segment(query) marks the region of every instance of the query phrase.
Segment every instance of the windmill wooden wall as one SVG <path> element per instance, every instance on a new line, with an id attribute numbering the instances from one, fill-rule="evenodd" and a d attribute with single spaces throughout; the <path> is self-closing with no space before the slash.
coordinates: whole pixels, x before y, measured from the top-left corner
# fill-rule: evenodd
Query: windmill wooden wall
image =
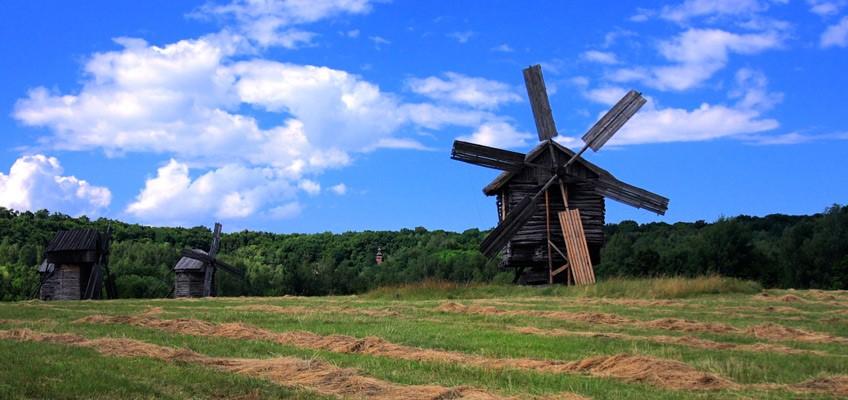
<path id="1" fill-rule="evenodd" d="M 204 272 L 200 271 L 177 271 L 175 278 L 175 297 L 203 297 L 204 283 Z"/>
<path id="2" fill-rule="evenodd" d="M 550 225 L 551 239 L 561 251 L 566 252 L 565 243 L 557 212 L 566 210 L 558 184 L 549 189 L 548 201 L 551 219 L 546 219 L 546 204 L 544 198 L 539 201 L 532 217 L 526 223 L 512 238 L 503 252 L 502 267 L 507 268 L 525 267 L 531 269 L 524 274 L 531 280 L 537 279 L 546 282 L 548 278 L 547 225 L 549 220 Z M 576 208 L 580 210 L 581 218 L 593 263 L 598 263 L 604 242 L 605 198 L 597 193 L 591 181 L 598 179 L 597 167 L 578 162 L 569 167 L 569 173 L 587 180 L 582 182 L 571 182 L 566 184 L 569 208 Z M 498 214 L 501 222 L 506 214 L 525 198 L 536 193 L 540 183 L 545 181 L 552 175 L 545 173 L 537 177 L 539 169 L 527 168 L 515 173 L 504 173 L 483 190 L 486 194 L 497 196 Z M 549 152 L 536 150 L 529 152 L 527 158 L 538 164 L 549 165 L 551 156 Z M 554 251 L 552 256 L 555 268 L 564 264 L 566 260 L 558 253 Z M 558 159 L 567 159 L 569 151 L 559 150 L 557 154 Z M 557 279 L 564 279 L 563 274 Z"/>
<path id="3" fill-rule="evenodd" d="M 175 274 L 175 288 L 174 293 L 175 297 L 204 297 L 204 279 L 208 265 L 200 261 L 186 257 L 182 257 L 177 263 L 174 268 Z M 207 252 L 197 249 L 194 250 L 204 253 Z"/>

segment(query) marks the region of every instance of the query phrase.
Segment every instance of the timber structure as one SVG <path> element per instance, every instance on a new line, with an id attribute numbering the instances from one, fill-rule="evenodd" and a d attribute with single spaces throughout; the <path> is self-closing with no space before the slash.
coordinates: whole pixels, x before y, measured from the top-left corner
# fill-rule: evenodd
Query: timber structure
<path id="1" fill-rule="evenodd" d="M 110 237 L 109 233 L 104 234 L 92 229 L 76 229 L 78 230 L 59 231 L 47 245 L 43 261 L 38 267 L 40 278 L 38 297 L 43 300 L 67 300 L 100 299 L 105 285 L 108 298 L 115 298 L 116 292 L 113 278 L 108 268 L 108 258 L 110 246 Z"/>
<path id="2" fill-rule="evenodd" d="M 174 297 L 208 297 L 217 295 L 217 286 L 215 282 L 216 272 L 218 268 L 242 278 L 244 277 L 244 271 L 218 259 L 217 255 L 220 247 L 222 224 L 215 222 L 212 241 L 208 252 L 198 249 L 184 249 L 181 253 L 181 257 L 173 268 L 175 275 Z"/>
<path id="3" fill-rule="evenodd" d="M 549 103 L 540 66 L 536 65 L 524 70 L 524 77 L 538 133 L 540 144 L 526 154 L 460 141 L 454 141 L 451 157 L 456 160 L 504 171 L 483 189 L 484 195 L 496 197 L 498 224 L 482 242 L 480 252 L 489 257 L 500 256 L 500 267 L 515 269 L 515 283 L 533 284 L 561 282 L 581 284 L 594 283 L 593 264 L 598 264 L 604 240 L 605 197 L 663 215 L 668 207 L 668 199 L 619 180 L 609 172 L 581 157 L 588 148 L 598 151 L 646 102 L 639 92 L 630 91 L 582 137 L 585 144 L 577 153 L 553 140 L 558 134 Z"/>

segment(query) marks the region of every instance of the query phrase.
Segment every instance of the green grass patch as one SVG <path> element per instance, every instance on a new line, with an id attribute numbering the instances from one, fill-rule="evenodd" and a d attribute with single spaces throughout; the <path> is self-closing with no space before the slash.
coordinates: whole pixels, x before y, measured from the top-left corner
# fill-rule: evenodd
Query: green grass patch
<path id="1" fill-rule="evenodd" d="M 559 297 L 595 297 L 661 299 L 675 299 L 718 294 L 753 294 L 762 291 L 762 286 L 756 282 L 712 275 L 692 278 L 678 277 L 646 278 L 642 279 L 626 278 L 613 278 L 604 280 L 594 285 L 577 287 L 553 286 L 523 286 L 488 284 L 465 284 L 433 280 L 426 280 L 421 282 L 378 288 L 366 293 L 361 297 L 373 299 L 408 300 L 443 299 L 470 299 L 544 296 Z"/>

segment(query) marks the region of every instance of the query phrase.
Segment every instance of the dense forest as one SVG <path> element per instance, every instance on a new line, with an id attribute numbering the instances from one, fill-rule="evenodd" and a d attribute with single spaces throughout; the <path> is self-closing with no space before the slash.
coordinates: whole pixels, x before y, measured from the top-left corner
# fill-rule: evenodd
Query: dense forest
<path id="1" fill-rule="evenodd" d="M 770 215 L 763 217 L 738 216 L 712 222 L 639 224 L 629 221 L 606 225 L 607 244 L 595 272 L 600 279 L 612 276 L 653 276 L 717 274 L 755 280 L 768 287 L 848 289 L 848 206 L 835 205 L 822 213 L 809 216 Z M 496 262 L 483 257 L 477 249 L 486 232 L 473 229 L 460 233 L 427 230 L 421 227 L 396 231 L 301 234 L 279 234 L 245 231 L 223 235 L 220 254 L 223 259 L 246 270 L 245 280 L 219 272 L 219 292 L 223 295 L 311 295 L 359 293 L 378 286 L 419 281 L 428 278 L 461 282 L 508 282 L 512 278 L 509 272 L 499 271 Z M 80 228 L 110 229 L 113 239 L 110 262 L 120 297 L 167 297 L 171 292 L 174 276 L 171 270 L 184 247 L 207 249 L 211 240 L 211 230 L 205 227 L 183 228 L 151 227 L 105 219 L 75 218 L 47 211 L 21 212 L 0 208 L 0 300 L 28 299 L 35 295 L 39 282 L 36 266 L 42 259 L 44 248 L 57 230 Z M 385 252 L 385 261 L 379 266 L 374 260 L 378 246 Z"/>

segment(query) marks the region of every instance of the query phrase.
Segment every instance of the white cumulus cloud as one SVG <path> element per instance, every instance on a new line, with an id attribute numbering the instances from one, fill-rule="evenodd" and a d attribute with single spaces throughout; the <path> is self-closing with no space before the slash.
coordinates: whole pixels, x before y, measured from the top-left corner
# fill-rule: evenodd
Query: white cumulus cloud
<path id="1" fill-rule="evenodd" d="M 474 132 L 470 135 L 460 137 L 457 139 L 487 146 L 502 148 L 513 148 L 526 146 L 534 136 L 529 133 L 517 130 L 514 126 L 506 122 L 488 122 L 483 124 Z"/>
<path id="2" fill-rule="evenodd" d="M 0 206 L 17 210 L 31 210 L 48 209 L 52 211 L 59 211 L 73 215 L 88 214 L 95 214 L 110 205 L 111 199 L 111 191 L 105 187 L 95 186 L 86 181 L 73 176 L 64 176 L 62 166 L 57 158 L 39 154 L 19 157 L 11 167 L 8 174 L 0 173 Z"/>
<path id="3" fill-rule="evenodd" d="M 779 127 L 779 123 L 773 119 L 762 118 L 759 112 L 722 105 L 712 105 L 704 103 L 694 110 L 688 110 L 680 108 L 655 108 L 650 102 L 626 124 L 611 140 L 611 144 L 620 145 L 650 143 L 703 141 L 731 137 L 743 138 L 748 135 L 774 130 Z"/>
<path id="4" fill-rule="evenodd" d="M 521 97 L 508 85 L 497 81 L 474 77 L 452 72 L 445 72 L 444 78 L 433 76 L 425 78 L 415 78 L 408 80 L 407 84 L 412 92 L 437 100 L 466 105 L 477 108 L 490 109 L 496 108 L 505 103 L 521 101 Z"/>
<path id="5" fill-rule="evenodd" d="M 133 202 L 127 206 L 126 212 L 142 220 L 160 224 L 192 224 L 202 222 L 202 218 L 235 219 L 247 217 L 282 199 L 292 199 L 296 194 L 296 189 L 284 175 L 271 168 L 250 168 L 235 164 L 226 165 L 209 171 L 194 179 L 189 175 L 190 169 L 188 165 L 171 159 L 168 163 L 158 169 L 157 174 L 146 181 L 144 187 Z"/>
<path id="6" fill-rule="evenodd" d="M 486 123 L 504 119 L 484 108 L 519 99 L 508 86 L 494 81 L 461 75 L 451 75 L 432 83 L 430 97 L 444 100 L 411 104 L 352 73 L 327 67 L 287 63 L 259 58 L 244 59 L 239 51 L 239 37 L 217 34 L 158 46 L 136 39 L 118 39 L 122 49 L 94 54 L 84 64 L 85 75 L 78 92 L 60 93 L 37 86 L 15 104 L 14 117 L 25 125 L 47 128 L 49 135 L 40 139 L 44 146 L 64 150 L 101 150 L 111 157 L 131 153 L 159 153 L 202 172 L 213 168 L 215 177 L 239 167 L 244 175 L 256 176 L 257 171 L 270 171 L 275 180 L 296 188 L 302 179 L 319 175 L 327 169 L 349 166 L 354 154 L 383 148 L 429 150 L 420 140 L 419 130 L 439 129 L 450 125 L 473 131 Z M 188 179 L 188 175 L 172 163 L 149 182 L 127 210 L 143 222 L 196 221 L 200 215 L 224 216 L 226 211 L 209 206 L 173 207 L 155 187 Z M 230 217 L 263 213 L 276 206 L 257 199 L 248 188 L 239 188 L 233 193 L 220 194 L 221 201 L 234 206 Z M 196 195 L 193 182 L 182 183 L 183 190 Z"/>

